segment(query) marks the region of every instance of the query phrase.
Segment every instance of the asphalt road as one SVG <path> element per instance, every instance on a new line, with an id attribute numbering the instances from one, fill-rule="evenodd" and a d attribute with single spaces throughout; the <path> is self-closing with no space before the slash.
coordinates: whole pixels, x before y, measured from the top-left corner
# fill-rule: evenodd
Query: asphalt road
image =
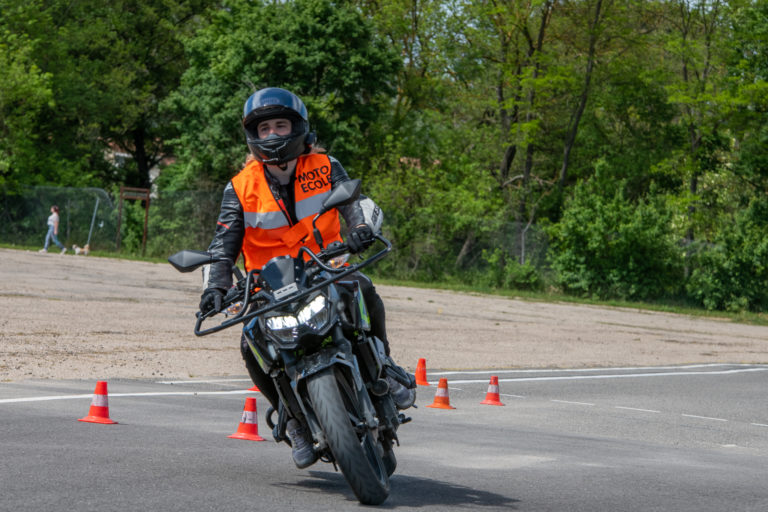
<path id="1" fill-rule="evenodd" d="M 428 409 L 436 389 L 421 387 L 412 422 L 400 428 L 402 446 L 396 451 L 399 463 L 384 509 L 431 511 L 457 510 L 586 511 L 768 511 L 768 365 L 694 365 L 673 367 L 579 370 L 496 370 L 492 372 L 429 372 L 430 382 L 446 376 L 453 410 Z M 247 380 L 229 379 L 203 382 L 115 380 L 109 382 L 110 415 L 118 425 L 100 425 L 75 421 L 88 413 L 95 381 L 25 381 L 0 384 L 0 511 L 133 511 L 356 510 L 360 508 L 341 475 L 322 462 L 304 471 L 294 468 L 287 445 L 274 443 L 263 419 L 266 401 L 259 398 L 259 432 L 268 441 L 254 442 L 227 439 L 238 427 L 246 395 Z M 491 374 L 499 376 L 503 407 L 482 405 Z"/>

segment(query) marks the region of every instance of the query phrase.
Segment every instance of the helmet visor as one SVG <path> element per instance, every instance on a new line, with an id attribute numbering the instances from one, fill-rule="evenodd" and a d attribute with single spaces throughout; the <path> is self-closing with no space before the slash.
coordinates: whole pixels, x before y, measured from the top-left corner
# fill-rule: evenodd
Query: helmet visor
<path id="1" fill-rule="evenodd" d="M 270 109 L 272 112 L 255 112 L 248 116 L 244 121 L 244 127 L 248 140 L 263 140 L 259 133 L 259 126 L 262 122 L 274 119 L 285 119 L 289 120 L 291 124 L 291 128 L 289 133 L 283 134 L 277 136 L 285 137 L 302 134 L 307 131 L 306 122 L 294 112 L 288 109 L 281 108 L 279 109 Z"/>

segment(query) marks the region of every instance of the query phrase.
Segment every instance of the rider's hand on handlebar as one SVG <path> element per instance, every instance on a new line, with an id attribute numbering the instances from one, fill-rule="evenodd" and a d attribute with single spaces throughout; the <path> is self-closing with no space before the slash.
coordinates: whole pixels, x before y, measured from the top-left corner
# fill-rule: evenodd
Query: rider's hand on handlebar
<path id="1" fill-rule="evenodd" d="M 347 240 L 347 244 L 352 253 L 359 253 L 371 246 L 374 241 L 374 237 L 372 229 L 366 224 L 361 224 L 349 230 Z"/>
<path id="2" fill-rule="evenodd" d="M 212 287 L 205 290 L 201 296 L 199 307 L 202 314 L 206 314 L 211 311 L 214 310 L 218 312 L 221 311 L 222 304 L 222 300 L 225 294 L 225 292 L 219 288 L 214 288 Z"/>

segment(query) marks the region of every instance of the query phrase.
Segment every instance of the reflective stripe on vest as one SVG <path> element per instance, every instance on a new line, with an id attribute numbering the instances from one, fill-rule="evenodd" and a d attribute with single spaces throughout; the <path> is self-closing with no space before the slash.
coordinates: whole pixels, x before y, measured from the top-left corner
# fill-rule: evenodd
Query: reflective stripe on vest
<path id="1" fill-rule="evenodd" d="M 301 219 L 309 216 L 313 216 L 321 210 L 323 201 L 329 196 L 331 192 L 329 189 L 327 192 L 323 192 L 307 198 L 297 201 L 295 206 L 296 210 L 296 215 L 298 219 Z"/>
<path id="2" fill-rule="evenodd" d="M 312 235 L 312 220 L 322 207 L 322 203 L 331 191 L 330 174 L 330 159 L 325 155 L 312 154 L 299 156 L 295 172 L 294 192 L 296 215 L 298 223 L 292 226 L 289 219 L 279 206 L 270 188 L 263 165 L 257 161 L 252 161 L 236 176 L 232 179 L 232 186 L 243 208 L 244 214 L 245 232 L 242 248 L 246 270 L 259 269 L 272 258 L 285 255 L 297 256 L 300 248 L 305 245 L 316 252 L 320 249 Z M 338 210 L 332 210 L 321 216 L 316 223 L 326 244 L 335 241 L 341 241 Z"/>
<path id="3" fill-rule="evenodd" d="M 244 212 L 244 218 L 245 226 L 252 228 L 273 229 L 288 226 L 289 223 L 285 215 L 282 211 L 275 211 L 271 212 Z"/>

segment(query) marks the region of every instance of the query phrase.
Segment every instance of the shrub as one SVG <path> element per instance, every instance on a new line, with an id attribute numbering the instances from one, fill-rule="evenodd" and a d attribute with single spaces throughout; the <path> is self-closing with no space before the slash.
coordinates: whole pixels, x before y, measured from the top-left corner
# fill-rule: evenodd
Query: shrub
<path id="1" fill-rule="evenodd" d="M 720 230 L 712 245 L 698 253 L 694 259 L 694 269 L 686 288 L 689 296 L 710 310 L 721 309 L 732 311 L 764 311 L 768 306 L 768 224 L 768 201 L 764 197 L 751 200 L 749 207 L 735 215 L 731 229 Z"/>
<path id="2" fill-rule="evenodd" d="M 566 291 L 586 296 L 639 300 L 658 298 L 676 293 L 681 286 L 682 280 L 681 254 L 670 226 L 671 214 L 661 200 L 640 200 L 632 202 L 625 199 L 622 183 L 615 184 L 615 192 L 607 194 L 588 182 L 577 185 L 573 196 L 566 204 L 561 222 L 551 228 L 552 241 L 549 253 L 556 280 Z"/>
<path id="3" fill-rule="evenodd" d="M 501 288 L 523 290 L 536 290 L 541 288 L 542 281 L 537 268 L 528 261 L 521 265 L 514 256 L 505 253 L 502 249 L 497 248 L 492 251 L 484 250 L 482 258 L 488 265 L 487 270 L 477 279 L 482 283 L 495 288 Z"/>

